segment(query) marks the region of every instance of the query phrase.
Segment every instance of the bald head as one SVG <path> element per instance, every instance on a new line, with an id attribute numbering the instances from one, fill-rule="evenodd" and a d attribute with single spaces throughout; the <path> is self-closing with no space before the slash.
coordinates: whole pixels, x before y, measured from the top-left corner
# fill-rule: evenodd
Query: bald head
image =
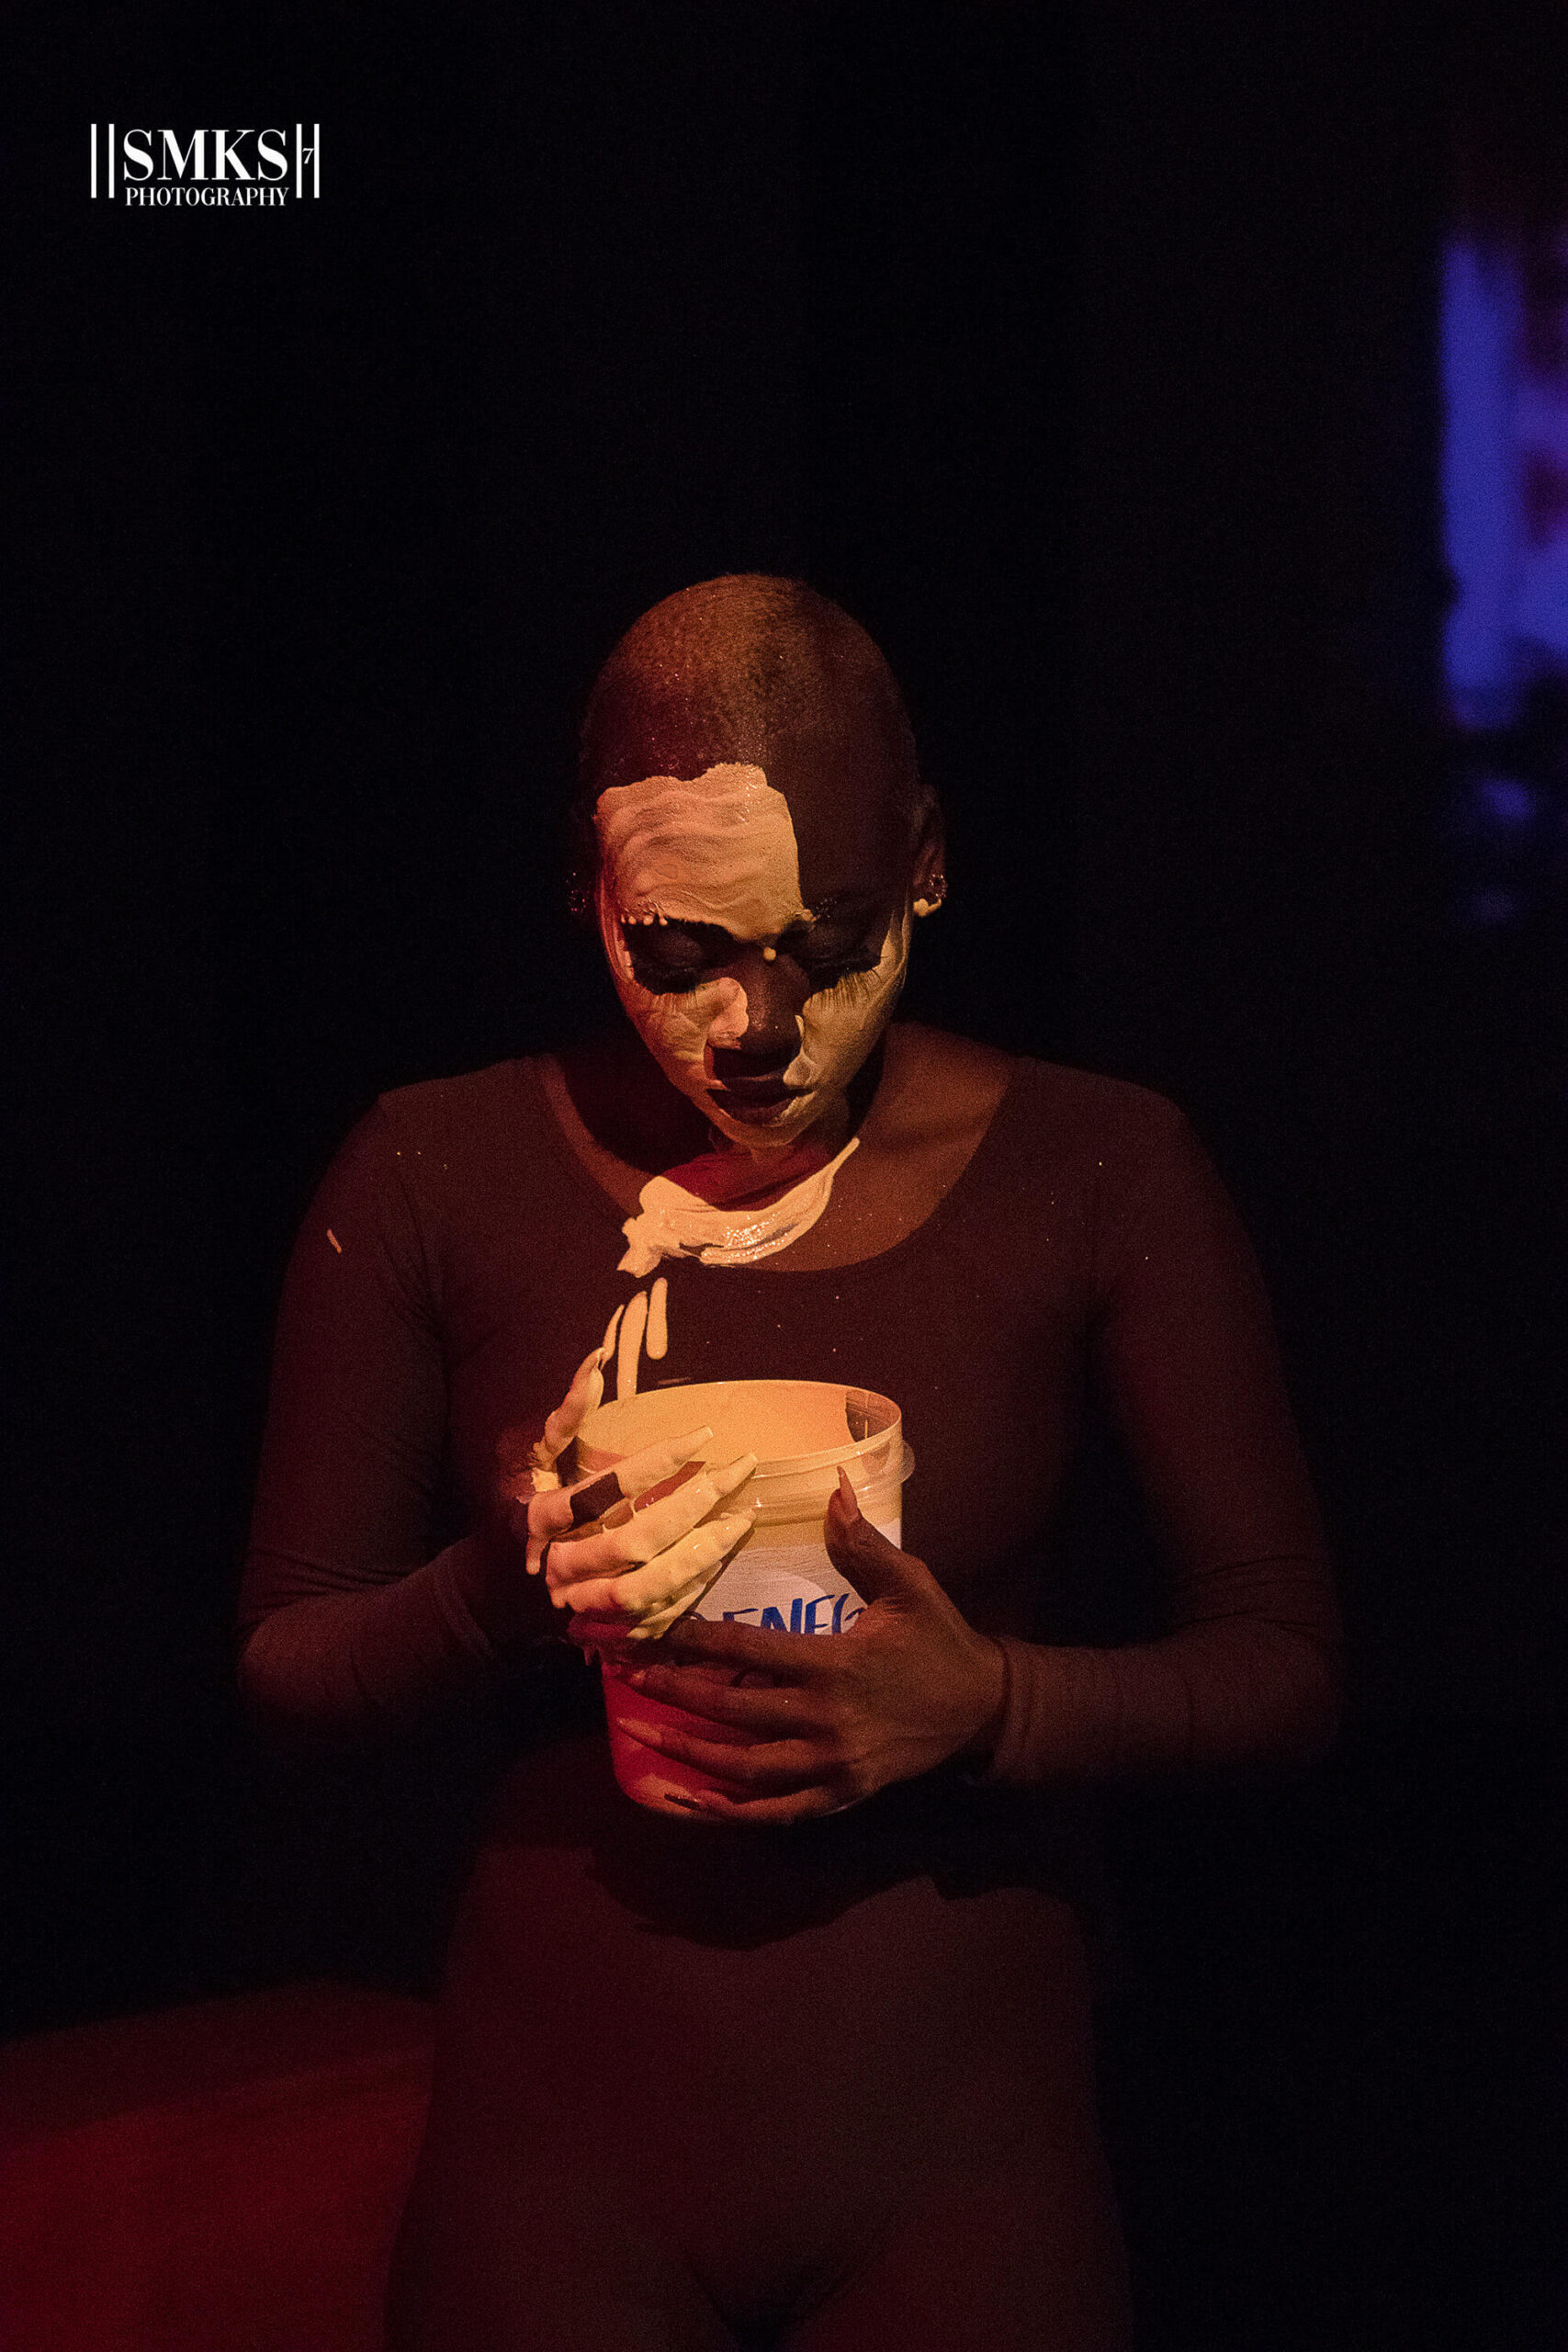
<path id="1" fill-rule="evenodd" d="M 624 637 L 599 675 L 584 721 L 577 809 L 580 842 L 578 904 L 592 903 L 613 979 L 628 1016 L 663 1073 L 726 1137 L 750 1151 L 783 1148 L 841 1101 L 889 1019 L 905 975 L 912 915 L 925 910 L 942 846 L 934 799 L 921 785 L 903 701 L 878 648 L 840 608 L 797 582 L 742 574 L 704 582 L 658 605 Z"/>
<path id="2" fill-rule="evenodd" d="M 635 623 L 610 655 L 592 690 L 582 728 L 579 796 L 585 813 L 604 791 L 654 774 L 692 778 L 724 762 L 754 764 L 772 775 L 811 763 L 841 775 L 848 770 L 907 817 L 913 830 L 929 803 L 901 695 L 883 656 L 868 634 L 837 605 L 797 581 L 745 573 L 705 582 L 661 601 Z"/>

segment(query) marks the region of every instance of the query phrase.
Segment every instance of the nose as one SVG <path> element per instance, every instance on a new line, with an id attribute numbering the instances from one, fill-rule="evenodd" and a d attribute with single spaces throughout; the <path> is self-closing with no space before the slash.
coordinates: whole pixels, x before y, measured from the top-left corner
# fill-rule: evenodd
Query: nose
<path id="1" fill-rule="evenodd" d="M 742 1063 L 754 1069 L 771 1069 L 787 1064 L 799 1049 L 800 1035 L 797 1020 L 808 990 L 792 960 L 781 956 L 775 961 L 766 958 L 760 948 L 753 948 L 728 968 L 746 991 L 748 1024 L 739 1046 L 727 1052 L 715 1051 L 716 1069 L 728 1063 L 733 1073 Z"/>

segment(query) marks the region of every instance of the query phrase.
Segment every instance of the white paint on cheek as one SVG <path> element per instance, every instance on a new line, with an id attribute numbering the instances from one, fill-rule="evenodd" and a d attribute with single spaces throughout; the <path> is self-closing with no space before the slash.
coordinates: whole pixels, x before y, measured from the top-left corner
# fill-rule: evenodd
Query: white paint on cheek
<path id="1" fill-rule="evenodd" d="M 908 966 L 910 932 L 909 913 L 905 909 L 891 920 L 876 967 L 869 973 L 854 976 L 811 995 L 797 1020 L 801 1047 L 784 1073 L 785 1083 L 818 1094 L 842 1091 L 871 1053 L 896 1004 Z"/>
<path id="2" fill-rule="evenodd" d="M 750 1013 L 744 989 L 739 983 L 726 976 L 687 995 L 661 997 L 651 993 L 634 981 L 621 991 L 626 1007 L 659 1060 L 678 1065 L 706 1079 L 707 1047 L 725 1048 L 739 1045 L 746 1031 Z"/>
<path id="3" fill-rule="evenodd" d="M 797 1020 L 801 1046 L 783 1075 L 795 1096 L 766 1127 L 730 1120 L 712 1101 L 710 1052 L 741 1046 L 750 1018 L 744 989 L 733 978 L 722 977 L 690 991 L 660 995 L 641 987 L 633 969 L 622 925 L 672 921 L 715 924 L 739 941 L 762 941 L 765 956 L 784 930 L 815 920 L 801 901 L 797 847 L 787 802 L 757 766 L 720 763 L 689 784 L 668 776 L 649 777 L 602 794 L 593 817 L 601 846 L 600 928 L 617 992 L 638 1034 L 673 1084 L 695 1102 L 719 1133 L 754 1153 L 786 1148 L 822 1114 L 826 1099 L 842 1092 L 873 1049 L 896 1003 L 907 967 L 911 923 L 908 906 L 890 921 L 876 968 L 812 994 Z"/>
<path id="4" fill-rule="evenodd" d="M 716 1048 L 731 1048 L 739 1046 L 749 1024 L 749 1007 L 744 987 L 731 978 L 725 977 L 714 983 L 714 993 L 720 999 L 720 1008 L 709 1023 L 705 1035 L 707 1044 Z"/>
<path id="5" fill-rule="evenodd" d="M 601 882 L 598 905 L 601 936 L 616 989 L 630 1019 L 660 1065 L 682 1090 L 694 1093 L 707 1084 L 707 1049 L 737 1046 L 744 1036 L 750 1017 L 744 987 L 730 976 L 721 976 L 691 991 L 661 995 L 646 989 L 636 977 L 609 882 Z"/>

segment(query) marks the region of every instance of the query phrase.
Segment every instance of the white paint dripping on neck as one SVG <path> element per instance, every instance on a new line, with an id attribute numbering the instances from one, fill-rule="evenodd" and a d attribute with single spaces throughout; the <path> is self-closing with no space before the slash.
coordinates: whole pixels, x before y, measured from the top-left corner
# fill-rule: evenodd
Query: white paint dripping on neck
<path id="1" fill-rule="evenodd" d="M 705 1265 L 729 1266 L 748 1264 L 784 1249 L 815 1225 L 826 1209 L 838 1170 L 859 1145 L 853 1136 L 834 1159 L 769 1205 L 742 1214 L 713 1206 L 664 1176 L 655 1176 L 641 1190 L 638 1214 L 622 1226 L 628 1246 L 616 1269 L 638 1277 L 650 1273 L 663 1258 L 693 1257 Z"/>

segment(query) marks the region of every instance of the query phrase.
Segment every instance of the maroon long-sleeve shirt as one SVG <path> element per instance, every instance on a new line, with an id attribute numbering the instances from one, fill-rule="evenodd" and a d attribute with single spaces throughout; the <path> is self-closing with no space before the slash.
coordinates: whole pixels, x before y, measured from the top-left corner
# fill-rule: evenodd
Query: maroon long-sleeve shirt
<path id="1" fill-rule="evenodd" d="M 905 1538 L 980 1628 L 1006 1639 L 1011 1689 L 992 1777 L 1021 1783 L 1311 1751 L 1332 1717 L 1337 1628 L 1316 1510 L 1300 1456 L 1254 1257 L 1215 1175 L 1180 1113 L 1145 1090 L 1022 1060 L 973 1160 L 926 1223 L 886 1253 L 844 1268 L 790 1273 L 786 1258 L 739 1270 L 667 1261 L 669 1352 L 640 1363 L 640 1384 L 737 1376 L 840 1377 L 895 1396 L 919 1466 L 905 1493 Z M 484 1527 L 503 1469 L 515 1466 L 615 1306 L 648 1286 L 616 1272 L 623 1214 L 572 1153 L 528 1061 L 386 1096 L 343 1147 L 309 1214 L 288 1277 L 242 1618 L 244 1687 L 265 1713 L 323 1726 L 399 1720 L 493 1682 L 528 1642 L 560 1630 L 539 1589 Z M 1090 1380 L 1101 1389 L 1149 1501 L 1170 1571 L 1169 1633 L 1119 1651 L 1032 1643 L 1050 1579 L 1048 1531 Z M 475 1531 L 432 1555 L 432 1521 L 443 1494 Z"/>
<path id="2" fill-rule="evenodd" d="M 811 2309 L 880 2246 L 974 2283 L 973 2213 L 1019 2209 L 1021 2244 L 1070 2300 L 1115 2269 L 1089 2062 L 1080 1857 L 1065 1782 L 1312 1753 L 1333 1723 L 1338 1633 L 1319 1533 L 1253 1255 L 1210 1165 L 1179 1112 L 1144 1090 L 1022 1059 L 971 1163 L 923 1226 L 875 1258 L 821 1272 L 668 1261 L 668 1353 L 639 1359 L 639 1385 L 735 1376 L 840 1378 L 897 1398 L 917 1465 L 904 1494 L 904 1541 L 1009 1656 L 1009 1703 L 992 1766 L 980 1781 L 947 1767 L 822 1821 L 773 1832 L 670 1820 L 637 1808 L 615 1788 L 584 1665 L 582 1717 L 521 1758 L 500 1792 L 452 1947 L 431 2124 L 399 2259 L 397 2309 L 427 2313 L 408 2341 L 471 2344 L 480 2313 L 513 2307 L 553 2341 L 629 2230 L 637 2265 L 671 2247 L 725 2313 Z M 616 1272 L 624 1215 L 573 1152 L 528 1061 L 388 1095 L 344 1144 L 306 1219 L 288 1277 L 243 1611 L 243 1679 L 254 1705 L 276 1721 L 332 1729 L 397 1724 L 501 1681 L 561 1624 L 508 1540 L 484 1532 L 491 1504 L 615 1310 L 649 1286 Z M 1052 1521 L 1092 1383 L 1119 1427 L 1168 1563 L 1168 1631 L 1117 1649 L 1051 1644 Z"/>

